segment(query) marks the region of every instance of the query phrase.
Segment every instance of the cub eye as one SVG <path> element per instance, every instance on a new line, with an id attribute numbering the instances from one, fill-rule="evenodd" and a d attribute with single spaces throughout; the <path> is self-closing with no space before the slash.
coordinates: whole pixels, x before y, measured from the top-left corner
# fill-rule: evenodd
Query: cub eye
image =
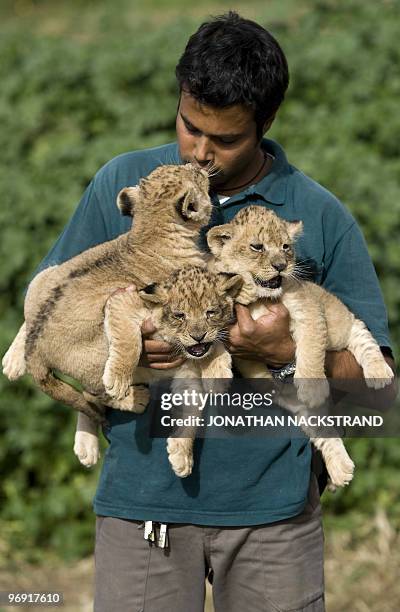
<path id="1" fill-rule="evenodd" d="M 290 245 L 288 244 L 284 244 L 283 243 L 282 248 L 285 251 L 289 251 L 290 249 Z"/>
<path id="2" fill-rule="evenodd" d="M 216 315 L 217 313 L 217 311 L 215 310 L 207 310 L 206 313 L 206 317 L 209 318 Z"/>
<path id="3" fill-rule="evenodd" d="M 250 244 L 250 249 L 256 252 L 261 252 L 265 249 L 264 248 L 263 244 L 258 244 L 258 243 L 256 244 Z"/>
<path id="4" fill-rule="evenodd" d="M 184 320 L 185 318 L 185 314 L 181 312 L 173 312 L 172 314 L 174 318 L 176 318 L 178 320 Z"/>

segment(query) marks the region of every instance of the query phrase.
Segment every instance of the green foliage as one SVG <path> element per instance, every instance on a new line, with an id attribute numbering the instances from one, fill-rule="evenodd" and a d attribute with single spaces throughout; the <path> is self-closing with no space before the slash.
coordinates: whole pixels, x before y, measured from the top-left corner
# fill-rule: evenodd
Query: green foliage
<path id="1" fill-rule="evenodd" d="M 336 194 L 350 208 L 362 227 L 381 282 L 389 312 L 391 327 L 397 350 L 400 340 L 400 289 L 396 280 L 399 271 L 400 249 L 398 238 L 400 223 L 400 206 L 398 178 L 400 174 L 400 117 L 396 109 L 400 91 L 400 77 L 398 71 L 400 56 L 396 15 L 400 7 L 399 2 L 373 3 L 355 1 L 339 4 L 335 2 L 317 2 L 313 13 L 293 27 L 284 26 L 279 34 L 282 39 L 286 38 L 292 76 L 290 97 L 275 125 L 274 135 L 288 146 L 294 160 L 303 170 Z"/>
<path id="2" fill-rule="evenodd" d="M 365 517 L 374 515 L 379 507 L 384 509 L 396 528 L 400 528 L 400 500 L 398 492 L 398 475 L 400 463 L 400 446 L 397 439 L 391 438 L 376 438 L 372 439 L 355 439 L 344 442 L 356 466 L 354 479 L 349 487 L 332 495 L 327 491 L 323 497 L 326 510 L 334 516 L 337 525 L 349 528 L 353 523 L 355 527 L 360 525 Z"/>
<path id="3" fill-rule="evenodd" d="M 174 74 L 175 51 L 170 49 L 172 39 L 179 48 L 183 46 L 187 31 L 180 26 L 167 32 L 151 35 L 111 35 L 99 44 L 81 45 L 62 39 L 34 37 L 26 31 L 9 31 L 1 40 L 0 76 L 2 83 L 0 106 L 0 153 L 1 159 L 0 182 L 3 199 L 0 215 L 2 269 L 0 302 L 3 322 L 0 338 L 2 355 L 13 338 L 23 318 L 23 292 L 35 268 L 53 242 L 70 215 L 84 188 L 97 169 L 111 157 L 129 149 L 155 145 L 173 138 L 176 97 Z M 2 475 L 0 523 L 2 536 L 8 539 L 14 549 L 24 548 L 33 552 L 37 546 L 50 547 L 65 556 L 80 555 L 91 550 L 93 535 L 91 505 L 98 473 L 88 474 L 72 453 L 75 416 L 69 409 L 56 405 L 26 380 L 13 384 L 0 377 L 1 407 L 0 428 L 3 440 L 0 452 L 0 463 Z"/>
<path id="4" fill-rule="evenodd" d="M 121 26 L 111 20 L 104 23 L 102 34 L 94 39 L 36 36 L 26 27 L 9 27 L 0 38 L 0 160 L 1 209 L 0 220 L 2 268 L 0 302 L 3 324 L 0 334 L 0 351 L 4 353 L 22 322 L 23 292 L 35 268 L 66 222 L 88 181 L 104 162 L 123 151 L 157 145 L 174 139 L 174 121 L 177 98 L 173 68 L 187 38 L 199 22 L 178 20 L 166 28 L 148 32 Z M 397 29 L 398 1 L 370 3 L 354 0 L 345 3 L 318 0 L 300 17 L 273 22 L 268 14 L 260 12 L 257 18 L 276 34 L 288 56 L 292 78 L 290 92 L 270 135 L 282 143 L 294 163 L 339 196 L 350 207 L 363 229 L 385 293 L 396 348 L 399 344 L 400 288 L 397 280 L 400 263 L 399 229 L 400 219 L 400 119 L 396 104 L 400 90 L 398 33 Z M 64 556 L 80 555 L 92 549 L 92 517 L 90 505 L 99 471 L 88 473 L 78 463 L 72 452 L 75 417 L 69 409 L 56 405 L 25 380 L 12 384 L 0 377 L 1 404 L 0 429 L 3 440 L 0 450 L 0 529 L 12 548 L 50 547 Z M 400 507 L 393 488 L 400 462 L 396 440 L 356 440 L 350 449 L 357 464 L 357 476 L 350 488 L 327 503 L 338 516 L 351 511 L 370 512 L 379 502 L 399 521 Z"/>

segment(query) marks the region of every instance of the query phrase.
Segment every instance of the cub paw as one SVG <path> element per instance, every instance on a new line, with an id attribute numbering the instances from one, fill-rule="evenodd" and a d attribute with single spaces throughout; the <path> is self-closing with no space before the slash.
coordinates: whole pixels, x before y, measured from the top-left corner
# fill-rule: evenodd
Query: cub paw
<path id="1" fill-rule="evenodd" d="M 16 380 L 26 373 L 26 366 L 24 352 L 23 348 L 19 347 L 15 347 L 13 343 L 5 354 L 2 361 L 3 374 L 11 381 Z"/>
<path id="2" fill-rule="evenodd" d="M 144 412 L 150 399 L 150 394 L 149 390 L 146 386 L 138 385 L 131 385 L 126 396 L 122 399 L 111 399 L 106 402 L 109 407 L 123 411 L 130 411 L 139 414 Z"/>
<path id="3" fill-rule="evenodd" d="M 329 490 L 334 491 L 338 487 L 342 487 L 348 485 L 353 478 L 355 466 L 344 447 L 344 445 L 340 452 L 337 452 L 326 460 L 326 466 L 329 476 Z"/>
<path id="4" fill-rule="evenodd" d="M 236 297 L 234 301 L 246 306 L 255 303 L 259 298 L 258 291 L 255 284 L 250 275 L 243 275 L 244 281 L 245 281 L 238 295 Z"/>
<path id="5" fill-rule="evenodd" d="M 326 378 L 311 379 L 296 377 L 295 375 L 294 381 L 297 391 L 298 400 L 311 408 L 315 408 L 322 405 L 329 396 L 330 392 L 329 384 Z"/>
<path id="6" fill-rule="evenodd" d="M 193 460 L 192 447 L 191 443 L 189 448 L 186 440 L 177 438 L 169 438 L 167 442 L 167 449 L 170 463 L 174 472 L 177 476 L 182 478 L 190 475 L 193 467 Z"/>
<path id="7" fill-rule="evenodd" d="M 98 437 L 96 435 L 83 431 L 79 431 L 75 433 L 74 453 L 85 467 L 91 467 L 95 465 L 100 457 Z"/>
<path id="8" fill-rule="evenodd" d="M 380 389 L 390 384 L 394 376 L 393 371 L 384 359 L 378 359 L 373 361 L 363 368 L 363 371 L 366 383 L 368 387 L 376 389 Z"/>
<path id="9" fill-rule="evenodd" d="M 112 398 L 119 400 L 124 399 L 129 393 L 132 380 L 132 376 L 130 372 L 118 371 L 112 367 L 112 363 L 110 363 L 110 359 L 108 359 L 105 368 L 104 373 L 102 378 L 103 384 L 108 395 Z"/>

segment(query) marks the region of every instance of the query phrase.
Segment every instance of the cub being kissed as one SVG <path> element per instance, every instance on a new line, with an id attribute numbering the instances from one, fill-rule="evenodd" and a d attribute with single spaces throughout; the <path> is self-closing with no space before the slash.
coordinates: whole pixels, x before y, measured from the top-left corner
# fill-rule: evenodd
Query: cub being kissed
<path id="1" fill-rule="evenodd" d="M 390 383 L 394 375 L 384 358 L 376 342 L 362 321 L 358 320 L 340 300 L 320 286 L 298 278 L 295 269 L 294 240 L 302 231 L 302 221 L 288 222 L 280 218 L 272 211 L 260 206 L 253 205 L 241 210 L 230 223 L 210 229 L 207 236 L 209 246 L 215 258 L 212 265 L 213 270 L 239 274 L 244 278 L 244 285 L 236 301 L 250 306 L 250 314 L 255 319 L 266 313 L 265 299 L 281 301 L 289 311 L 291 333 L 296 344 L 296 367 L 294 377 L 298 399 L 310 408 L 320 406 L 329 395 L 329 387 L 324 368 L 326 351 L 346 349 L 351 351 L 362 368 L 368 386 L 378 389 Z M 312 441 L 322 451 L 333 485 L 341 486 L 351 480 L 354 467 L 340 439 L 327 439 L 317 438 Z M 251 378 L 272 377 L 264 364 L 235 358 L 234 363 L 244 377 Z"/>
<path id="2" fill-rule="evenodd" d="M 197 245 L 200 229 L 210 219 L 211 207 L 208 191 L 208 173 L 189 164 L 183 166 L 161 166 L 140 182 L 139 186 L 123 189 L 118 196 L 118 205 L 123 213 L 135 217 L 132 229 L 118 238 L 88 250 L 61 265 L 44 270 L 30 284 L 25 302 L 25 322 L 3 360 L 3 371 L 12 381 L 28 371 L 41 389 L 56 400 L 68 404 L 80 411 L 74 450 L 83 464 L 92 466 L 98 459 L 97 424 L 103 419 L 104 406 L 140 413 L 145 409 L 149 398 L 146 384 L 163 377 L 173 378 L 176 389 L 187 378 L 228 378 L 232 376 L 230 354 L 225 350 L 222 340 L 228 326 L 234 319 L 233 299 L 241 288 L 243 282 L 240 276 L 207 272 L 205 260 Z M 164 372 L 137 366 L 142 348 L 141 323 L 150 316 L 159 330 L 153 337 L 168 342 L 188 359 L 180 367 Z M 191 473 L 193 437 L 168 439 L 169 459 L 176 474 L 182 477 Z M 54 369 L 82 383 L 82 393 L 54 376 Z"/>
<path id="3" fill-rule="evenodd" d="M 187 265 L 205 267 L 202 255 L 197 245 L 200 229 L 210 219 L 211 205 L 208 193 L 209 183 L 207 172 L 190 164 L 158 167 L 137 186 L 123 189 L 119 194 L 117 203 L 122 213 L 134 217 L 134 223 L 129 231 L 115 239 L 85 251 L 63 264 L 46 269 L 36 276 L 29 286 L 25 301 L 25 322 L 3 360 L 3 372 L 12 381 L 28 371 L 44 392 L 56 400 L 72 406 L 98 422 L 103 419 L 102 411 L 72 387 L 54 376 L 53 371 L 57 370 L 80 382 L 84 389 L 95 396 L 105 397 L 107 405 L 126 410 L 143 411 L 148 402 L 148 390 L 143 387 L 135 387 L 119 377 L 119 370 L 115 366 L 115 356 L 123 354 L 132 371 L 137 365 L 142 347 L 140 320 L 125 315 L 124 321 L 118 323 L 113 315 L 113 300 L 108 302 L 109 325 L 104 326 L 104 313 L 106 303 L 114 292 L 134 284 L 138 289 L 163 280 L 180 267 Z M 118 325 L 124 325 L 124 333 L 120 335 Z M 137 297 L 143 313 L 143 302 Z"/>

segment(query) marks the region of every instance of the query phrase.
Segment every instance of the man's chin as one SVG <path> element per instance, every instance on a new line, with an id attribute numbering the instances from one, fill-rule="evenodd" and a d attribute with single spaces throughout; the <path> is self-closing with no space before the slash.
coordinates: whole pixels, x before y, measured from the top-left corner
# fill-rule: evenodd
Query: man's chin
<path id="1" fill-rule="evenodd" d="M 214 191 L 218 191 L 219 188 L 223 189 L 227 189 L 226 186 L 226 182 L 223 177 L 219 175 L 217 178 L 216 176 L 214 181 L 212 176 L 209 180 L 210 181 L 210 185 Z"/>

